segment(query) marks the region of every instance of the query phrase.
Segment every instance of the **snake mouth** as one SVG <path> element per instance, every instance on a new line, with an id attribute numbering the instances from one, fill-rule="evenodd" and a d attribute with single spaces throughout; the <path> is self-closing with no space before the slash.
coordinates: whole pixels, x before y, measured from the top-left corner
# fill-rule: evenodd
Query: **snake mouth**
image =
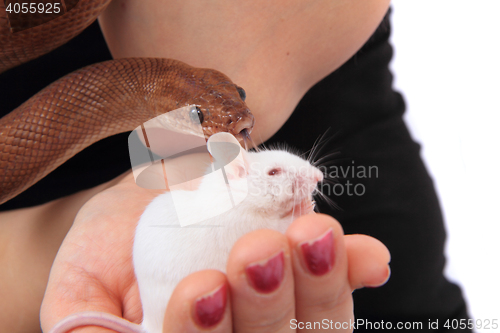
<path id="1" fill-rule="evenodd" d="M 246 128 L 240 131 L 240 132 L 236 134 L 236 138 L 240 141 L 244 142 L 245 144 L 249 141 L 251 141 L 251 140 L 248 129 Z"/>
<path id="2" fill-rule="evenodd" d="M 232 129 L 233 134 L 237 139 L 242 144 L 247 151 L 249 148 L 249 144 L 251 144 L 255 147 L 256 146 L 252 139 L 251 140 L 250 133 L 252 132 L 255 122 L 254 116 L 250 112 L 247 108 L 245 114 L 237 121 L 235 125 Z"/>
<path id="3" fill-rule="evenodd" d="M 236 135 L 236 138 L 244 148 L 247 151 L 253 147 L 256 151 L 260 151 L 259 150 L 258 146 L 250 136 L 249 134 L 249 130 L 245 128 L 241 132 Z"/>
<path id="4" fill-rule="evenodd" d="M 249 135 L 251 133 L 255 123 L 255 120 L 253 116 L 247 108 L 247 113 L 240 116 L 238 120 L 236 121 L 234 126 L 229 130 L 231 131 L 233 135 L 237 136 L 242 133 L 242 131 L 246 130 L 246 131 Z"/>

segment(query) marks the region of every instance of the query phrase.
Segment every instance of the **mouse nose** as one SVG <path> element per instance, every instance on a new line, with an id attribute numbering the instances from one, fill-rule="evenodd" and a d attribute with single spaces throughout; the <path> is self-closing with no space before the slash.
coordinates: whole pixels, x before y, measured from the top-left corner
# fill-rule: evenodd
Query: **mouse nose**
<path id="1" fill-rule="evenodd" d="M 323 173 L 319 170 L 316 169 L 313 175 L 313 179 L 315 183 L 317 183 L 322 181 L 324 177 Z"/>
<path id="2" fill-rule="evenodd" d="M 295 185 L 299 188 L 307 187 L 312 186 L 316 186 L 316 184 L 322 181 L 324 177 L 322 172 L 320 170 L 314 169 L 310 173 L 297 175 Z"/>

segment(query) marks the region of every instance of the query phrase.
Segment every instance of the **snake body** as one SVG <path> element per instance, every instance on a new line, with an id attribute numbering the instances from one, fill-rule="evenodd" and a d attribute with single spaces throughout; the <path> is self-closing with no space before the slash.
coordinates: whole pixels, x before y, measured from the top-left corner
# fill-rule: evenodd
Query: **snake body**
<path id="1" fill-rule="evenodd" d="M 0 204 L 25 190 L 72 156 L 89 145 L 108 136 L 134 129 L 153 117 L 186 105 L 197 105 L 205 137 L 217 132 L 225 131 L 237 136 L 247 136 L 253 127 L 254 119 L 244 102 L 244 92 L 225 75 L 215 70 L 196 68 L 172 59 L 132 58 L 113 60 L 89 66 L 67 75 L 47 87 L 7 115 L 0 119 Z M 66 0 L 67 8 L 74 7 L 62 15 L 37 26 L 18 31 L 11 25 L 2 0 L 0 2 L 0 72 L 41 55 L 65 43 L 94 21 L 110 0 L 83 0 L 71 2 Z"/>

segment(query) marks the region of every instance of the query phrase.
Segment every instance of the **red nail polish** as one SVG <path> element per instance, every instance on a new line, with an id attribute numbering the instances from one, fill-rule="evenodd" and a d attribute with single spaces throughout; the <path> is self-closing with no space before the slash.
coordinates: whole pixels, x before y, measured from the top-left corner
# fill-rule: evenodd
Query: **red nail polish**
<path id="1" fill-rule="evenodd" d="M 214 326 L 219 323 L 222 319 L 225 311 L 226 305 L 226 285 L 224 284 L 212 293 L 208 295 L 200 297 L 196 300 L 195 307 L 195 318 L 199 325 L 206 328 Z"/>
<path id="2" fill-rule="evenodd" d="M 248 265 L 245 270 L 250 283 L 255 290 L 262 293 L 270 293 L 278 288 L 284 276 L 284 254 L 281 250 L 278 254 L 261 263 L 256 263 Z"/>
<path id="3" fill-rule="evenodd" d="M 305 261 L 311 273 L 315 275 L 323 275 L 330 271 L 333 266 L 334 262 L 334 256 L 332 252 L 333 246 L 333 231 L 330 229 L 327 233 L 321 236 L 317 240 L 302 243 L 300 246 L 304 255 Z"/>

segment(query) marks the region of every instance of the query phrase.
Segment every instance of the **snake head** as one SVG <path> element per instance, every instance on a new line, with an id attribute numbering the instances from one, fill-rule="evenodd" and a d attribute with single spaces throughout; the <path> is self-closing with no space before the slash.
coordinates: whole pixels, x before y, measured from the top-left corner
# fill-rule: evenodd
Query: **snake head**
<path id="1" fill-rule="evenodd" d="M 236 85 L 225 75 L 217 71 L 209 69 L 200 69 L 203 73 L 196 85 L 205 89 L 197 89 L 201 92 L 194 98 L 193 103 L 197 106 L 195 111 L 192 111 L 192 117 L 198 117 L 203 128 L 204 135 L 207 139 L 213 134 L 220 132 L 229 132 L 241 141 L 252 131 L 255 122 L 254 117 L 245 103 L 246 94 L 243 88 Z"/>

